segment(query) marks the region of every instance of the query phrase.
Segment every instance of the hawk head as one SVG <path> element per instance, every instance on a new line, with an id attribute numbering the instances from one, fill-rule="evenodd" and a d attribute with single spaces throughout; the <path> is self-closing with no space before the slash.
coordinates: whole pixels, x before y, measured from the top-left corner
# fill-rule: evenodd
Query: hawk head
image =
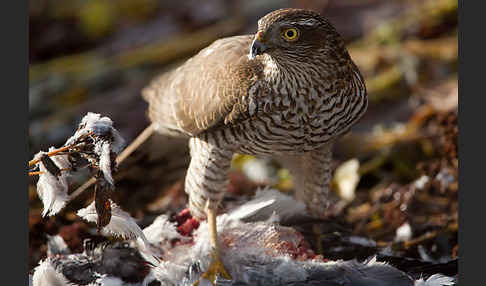
<path id="1" fill-rule="evenodd" d="M 258 21 L 258 30 L 253 41 L 250 51 L 249 58 L 253 59 L 259 55 L 267 54 L 276 59 L 293 60 L 299 62 L 309 59 L 313 60 L 318 59 L 325 59 L 329 62 L 342 60 L 348 58 L 343 41 L 333 26 L 324 17 L 313 11 L 300 9 L 281 9 L 272 12 L 266 15 Z"/>

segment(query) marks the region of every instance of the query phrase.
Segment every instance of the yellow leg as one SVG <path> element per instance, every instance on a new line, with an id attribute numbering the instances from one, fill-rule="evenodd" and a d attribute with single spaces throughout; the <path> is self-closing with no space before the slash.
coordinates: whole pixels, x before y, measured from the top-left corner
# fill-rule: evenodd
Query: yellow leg
<path id="1" fill-rule="evenodd" d="M 209 230 L 210 238 L 210 242 L 212 247 L 211 254 L 211 261 L 208 270 L 201 275 L 201 278 L 196 281 L 193 286 L 199 285 L 200 279 L 203 278 L 209 281 L 215 286 L 216 279 L 218 275 L 228 280 L 233 279 L 229 273 L 224 266 L 221 260 L 219 250 L 217 238 L 216 215 L 216 208 L 209 207 L 209 200 L 206 206 L 207 221 Z"/>

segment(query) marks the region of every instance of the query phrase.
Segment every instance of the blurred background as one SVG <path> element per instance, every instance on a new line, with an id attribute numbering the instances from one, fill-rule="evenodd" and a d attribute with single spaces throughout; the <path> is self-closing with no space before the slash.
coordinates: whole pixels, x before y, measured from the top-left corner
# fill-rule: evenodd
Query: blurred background
<path id="1" fill-rule="evenodd" d="M 457 0 L 232 0 L 69 0 L 31 0 L 29 10 L 29 151 L 32 155 L 51 146 L 59 147 L 73 134 L 81 118 L 89 111 L 110 117 L 127 142 L 131 141 L 149 124 L 145 114 L 147 106 L 139 92 L 156 75 L 176 66 L 218 38 L 255 32 L 258 19 L 274 9 L 289 7 L 308 8 L 319 12 L 328 18 L 345 39 L 351 56 L 365 77 L 369 98 L 369 110 L 359 123 L 336 145 L 333 166 L 336 170 L 333 186 L 337 200 L 329 212 L 348 232 L 372 238 L 385 248 L 394 245 L 394 254 L 434 261 L 448 261 L 457 257 L 457 114 L 458 92 L 457 79 L 458 53 Z M 176 140 L 153 137 L 121 166 L 117 176 L 116 201 L 140 221 L 140 225 L 148 224 L 158 214 L 183 209 L 186 198 L 182 190 L 184 173 L 188 163 L 187 147 Z M 88 190 L 55 217 L 41 218 L 42 207 L 35 190 L 36 178 L 30 177 L 30 266 L 35 266 L 46 254 L 46 234 L 61 234 L 73 251 L 82 249 L 81 240 L 92 235 L 92 225 L 85 224 L 74 214 L 77 209 L 86 205 L 93 197 Z M 292 189 L 291 176 L 275 163 L 239 155 L 234 161 L 229 195 L 225 201 L 226 206 L 241 197 L 250 197 L 258 185 L 273 185 L 286 193 Z M 329 256 L 334 255 L 320 244 L 331 244 L 320 237 L 312 245 Z M 72 191 L 88 178 L 81 176 L 73 179 Z M 416 242 L 406 247 L 397 243 L 410 240 Z M 341 252 L 334 257 L 347 258 Z"/>

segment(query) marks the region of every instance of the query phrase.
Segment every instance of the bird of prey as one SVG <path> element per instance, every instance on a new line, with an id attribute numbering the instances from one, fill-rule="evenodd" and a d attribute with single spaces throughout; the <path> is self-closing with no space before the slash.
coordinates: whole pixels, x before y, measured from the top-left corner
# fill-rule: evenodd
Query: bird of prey
<path id="1" fill-rule="evenodd" d="M 367 109 L 367 93 L 363 78 L 347 51 L 340 35 L 327 19 L 314 11 L 299 9 L 280 9 L 266 15 L 258 21 L 258 31 L 253 35 L 244 35 L 219 39 L 188 60 L 179 67 L 156 78 L 141 92 L 149 105 L 148 115 L 158 132 L 168 135 L 189 137 L 191 160 L 185 180 L 185 191 L 189 196 L 189 209 L 197 219 L 207 219 L 213 250 L 213 261 L 203 277 L 214 282 L 218 274 L 229 279 L 229 275 L 221 261 L 218 249 L 216 223 L 216 210 L 227 188 L 228 174 L 233 153 L 275 157 L 289 169 L 295 179 L 295 197 L 304 202 L 312 215 L 322 217 L 327 206 L 331 175 L 331 149 L 333 141 L 352 127 Z"/>

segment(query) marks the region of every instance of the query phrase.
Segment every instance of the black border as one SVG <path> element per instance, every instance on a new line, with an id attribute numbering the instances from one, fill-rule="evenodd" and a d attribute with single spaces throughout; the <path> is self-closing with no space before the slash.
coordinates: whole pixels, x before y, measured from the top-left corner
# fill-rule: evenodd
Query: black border
<path id="1" fill-rule="evenodd" d="M 481 210 L 485 208 L 485 182 L 486 158 L 484 150 L 486 145 L 484 124 L 486 120 L 482 118 L 486 105 L 485 101 L 484 86 L 486 82 L 485 61 L 486 46 L 484 42 L 484 10 L 480 5 L 484 1 L 467 1 L 463 0 L 459 2 L 459 136 L 459 182 L 460 186 L 459 197 L 459 277 L 460 285 L 484 285 L 484 278 L 480 277 L 483 270 L 485 255 L 485 237 L 482 233 L 484 224 L 484 214 Z M 467 33 L 469 40 L 469 44 L 465 44 L 464 38 Z M 477 7 L 472 7 L 474 3 Z"/>
<path id="2" fill-rule="evenodd" d="M 2 224 L 1 244 L 3 263 L 8 265 L 3 266 L 3 273 L 2 284 L 19 285 L 28 285 L 28 211 L 28 181 L 27 172 L 28 150 L 27 138 L 28 132 L 28 1 L 10 1 L 4 3 L 1 16 L 0 33 L 2 37 L 1 46 L 1 67 L 3 73 L 1 79 L 1 98 L 3 102 L 1 106 L 0 119 L 3 124 L 1 140 L 2 144 L 2 170 L 1 174 L 2 184 L 1 189 L 2 195 L 0 216 Z M 14 283 L 10 282 L 13 277 Z M 3 279 L 8 279 L 8 283 Z"/>

